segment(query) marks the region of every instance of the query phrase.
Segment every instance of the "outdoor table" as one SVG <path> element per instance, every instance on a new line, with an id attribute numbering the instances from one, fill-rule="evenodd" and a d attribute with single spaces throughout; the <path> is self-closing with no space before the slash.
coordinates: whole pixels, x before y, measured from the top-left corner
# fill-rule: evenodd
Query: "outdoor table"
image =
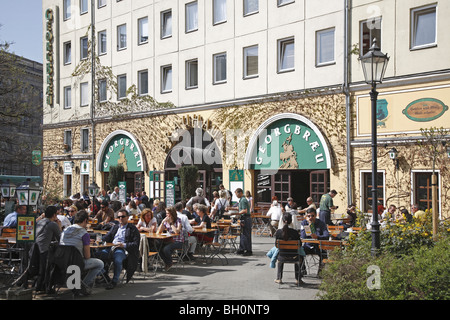
<path id="1" fill-rule="evenodd" d="M 164 240 L 173 238 L 173 237 L 177 236 L 177 234 L 165 233 L 147 232 L 143 232 L 142 234 L 141 232 L 141 242 L 143 238 L 142 235 L 146 235 L 144 236 L 149 239 L 160 240 L 155 242 L 157 245 L 156 249 L 157 249 L 156 262 L 155 272 L 157 269 L 159 264 L 164 265 L 163 259 L 162 258 L 160 254 L 164 241 Z"/>
<path id="2" fill-rule="evenodd" d="M 102 249 L 115 246 L 115 244 L 111 243 L 103 243 L 99 244 L 96 242 L 95 242 L 90 245 L 91 249 Z"/>

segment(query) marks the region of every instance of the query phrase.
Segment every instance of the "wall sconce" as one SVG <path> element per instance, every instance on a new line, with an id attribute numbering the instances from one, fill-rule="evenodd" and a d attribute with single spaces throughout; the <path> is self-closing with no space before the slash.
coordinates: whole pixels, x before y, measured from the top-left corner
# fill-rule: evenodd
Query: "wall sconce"
<path id="1" fill-rule="evenodd" d="M 71 161 L 71 167 L 72 169 L 76 166 L 75 165 L 74 161 Z"/>
<path id="2" fill-rule="evenodd" d="M 447 153 L 449 159 L 450 157 L 450 145 L 448 146 L 447 147 Z"/>
<path id="3" fill-rule="evenodd" d="M 396 169 L 399 169 L 399 165 L 398 152 L 396 148 L 392 148 L 389 152 L 389 156 L 392 161 L 393 159 L 393 161 L 395 165 Z"/>
<path id="4" fill-rule="evenodd" d="M 55 170 L 58 169 L 58 165 L 59 166 L 57 161 L 54 161 L 53 166 Z"/>

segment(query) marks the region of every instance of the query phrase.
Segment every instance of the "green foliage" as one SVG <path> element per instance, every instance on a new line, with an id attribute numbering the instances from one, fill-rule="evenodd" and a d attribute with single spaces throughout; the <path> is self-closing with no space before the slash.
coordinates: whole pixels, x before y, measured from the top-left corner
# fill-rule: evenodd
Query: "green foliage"
<path id="1" fill-rule="evenodd" d="M 446 221 L 441 222 L 437 241 L 432 240 L 432 223 L 431 214 L 424 219 L 419 219 L 409 223 L 401 223 L 397 222 L 389 225 L 381 231 L 381 254 L 375 258 L 370 256 L 371 242 L 371 234 L 370 230 L 363 231 L 356 236 L 351 236 L 345 249 L 336 251 L 331 254 L 332 263 L 327 264 L 326 268 L 322 271 L 323 280 L 319 297 L 323 299 L 348 300 L 426 300 L 449 299 L 450 295 L 449 285 L 450 281 L 450 272 L 448 266 L 450 255 L 450 223 Z M 368 267 L 374 265 L 381 269 L 381 289 L 370 290 L 367 285 L 367 281 L 371 274 L 367 272 Z"/>
<path id="2" fill-rule="evenodd" d="M 195 191 L 197 187 L 198 172 L 198 168 L 197 167 L 192 165 L 193 166 L 184 166 L 179 169 L 178 172 L 180 176 L 181 198 L 184 199 L 188 199 L 194 195 L 195 195 Z"/>
<path id="3" fill-rule="evenodd" d="M 108 177 L 108 183 L 110 190 L 112 190 L 117 186 L 119 181 L 123 181 L 124 177 L 124 168 L 122 165 L 118 165 L 116 166 L 110 166 L 110 169 Z"/>

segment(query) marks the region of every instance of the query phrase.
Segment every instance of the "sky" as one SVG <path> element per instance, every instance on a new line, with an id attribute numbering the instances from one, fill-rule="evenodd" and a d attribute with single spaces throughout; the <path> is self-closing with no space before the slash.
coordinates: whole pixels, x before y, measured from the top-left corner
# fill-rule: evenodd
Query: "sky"
<path id="1" fill-rule="evenodd" d="M 10 48 L 10 52 L 28 59 L 42 63 L 43 59 L 42 21 L 42 0 L 0 0 L 0 42 L 13 42 Z"/>

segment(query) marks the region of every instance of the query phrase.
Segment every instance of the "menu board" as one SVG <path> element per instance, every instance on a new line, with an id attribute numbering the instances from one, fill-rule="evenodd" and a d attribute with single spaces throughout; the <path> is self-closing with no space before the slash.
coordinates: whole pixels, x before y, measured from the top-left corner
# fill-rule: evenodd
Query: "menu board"
<path id="1" fill-rule="evenodd" d="M 176 205 L 175 204 L 175 186 L 174 181 L 166 181 L 165 195 L 165 199 L 166 205 L 167 207 Z"/>
<path id="2" fill-rule="evenodd" d="M 34 242 L 35 240 L 36 222 L 36 218 L 35 216 L 27 215 L 18 215 L 17 218 L 17 242 Z"/>

